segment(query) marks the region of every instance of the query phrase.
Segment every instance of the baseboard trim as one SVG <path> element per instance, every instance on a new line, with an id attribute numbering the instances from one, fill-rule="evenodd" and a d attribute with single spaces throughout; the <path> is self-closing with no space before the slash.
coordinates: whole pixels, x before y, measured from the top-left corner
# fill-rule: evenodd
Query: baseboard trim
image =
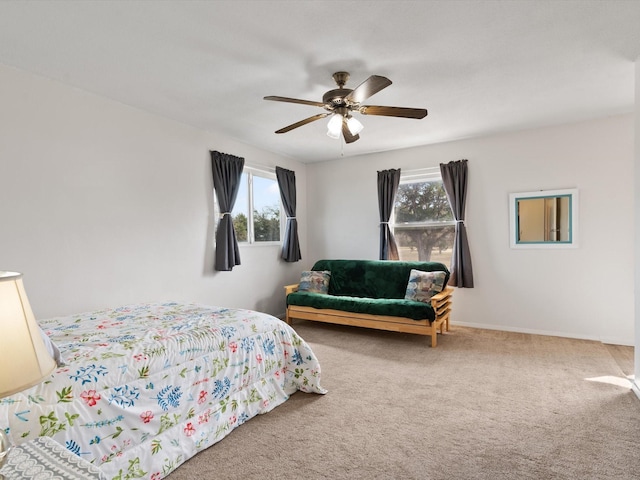
<path id="1" fill-rule="evenodd" d="M 624 340 L 612 337 L 602 337 L 601 336 L 600 341 L 605 344 L 616 345 L 635 347 L 635 346 L 634 342 L 626 340 Z"/>
<path id="2" fill-rule="evenodd" d="M 454 320 L 450 324 L 453 332 L 456 326 L 460 326 L 483 329 L 503 331 L 536 335 L 552 336 L 566 338 L 595 341 L 608 344 L 627 346 L 635 346 L 632 341 L 611 337 L 602 337 L 579 334 L 575 334 L 564 332 L 560 332 L 532 329 L 528 329 L 499 325 L 490 325 L 466 322 L 459 322 Z"/>
<path id="3" fill-rule="evenodd" d="M 502 331 L 538 335 L 551 336 L 584 340 L 588 340 L 600 342 L 606 344 L 626 346 L 635 347 L 634 341 L 625 340 L 613 337 L 600 337 L 581 334 L 574 334 L 563 332 L 559 332 L 531 329 L 526 329 L 501 325 L 490 325 L 467 322 L 452 321 L 450 326 L 453 334 L 456 326 Z M 276 316 L 280 319 L 284 321 L 285 314 L 283 313 Z M 640 394 L 640 387 L 638 387 L 639 391 Z"/>

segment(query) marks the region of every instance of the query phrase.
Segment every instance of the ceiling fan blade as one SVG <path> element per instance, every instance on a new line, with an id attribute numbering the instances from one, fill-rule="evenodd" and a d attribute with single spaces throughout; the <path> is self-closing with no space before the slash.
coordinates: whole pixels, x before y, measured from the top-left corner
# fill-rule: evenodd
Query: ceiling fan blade
<path id="1" fill-rule="evenodd" d="M 326 117 L 332 113 L 321 113 L 323 114 L 318 114 L 300 121 L 285 127 L 276 131 L 277 134 L 286 133 L 294 129 L 305 125 L 312 122 Z"/>
<path id="2" fill-rule="evenodd" d="M 301 104 L 322 107 L 326 106 L 324 103 L 318 102 L 292 98 L 287 97 L 275 96 L 265 96 L 263 100 L 268 100 L 284 102 Z"/>
<path id="3" fill-rule="evenodd" d="M 358 104 L 390 85 L 393 83 L 386 77 L 376 75 L 372 75 L 366 80 L 358 86 L 350 93 L 344 99 L 347 104 Z"/>
<path id="4" fill-rule="evenodd" d="M 342 124 L 342 133 L 346 143 L 348 144 L 356 141 L 360 138 L 359 134 L 353 135 L 349 129 L 348 127 L 347 120 L 348 119 L 344 118 Z"/>
<path id="5" fill-rule="evenodd" d="M 365 106 L 360 106 L 358 110 L 361 114 L 397 117 L 421 119 L 425 117 L 428 113 L 426 109 L 421 109 L 400 107 L 378 106 Z"/>

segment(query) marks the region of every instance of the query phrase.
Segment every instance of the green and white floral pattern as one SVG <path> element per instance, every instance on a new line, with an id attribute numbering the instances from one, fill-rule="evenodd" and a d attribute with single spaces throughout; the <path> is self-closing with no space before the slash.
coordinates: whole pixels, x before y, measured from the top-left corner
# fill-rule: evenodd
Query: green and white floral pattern
<path id="1" fill-rule="evenodd" d="M 0 425 L 17 444 L 41 436 L 50 436 L 72 452 L 98 466 L 109 479 L 118 480 L 138 478 L 159 480 L 199 451 L 214 444 L 244 422 L 281 404 L 295 391 L 326 393 L 320 385 L 320 366 L 310 347 L 287 324 L 269 315 L 253 311 L 174 303 L 134 305 L 73 316 L 40 321 L 41 326 L 61 350 L 66 363 L 39 385 L 0 400 Z"/>

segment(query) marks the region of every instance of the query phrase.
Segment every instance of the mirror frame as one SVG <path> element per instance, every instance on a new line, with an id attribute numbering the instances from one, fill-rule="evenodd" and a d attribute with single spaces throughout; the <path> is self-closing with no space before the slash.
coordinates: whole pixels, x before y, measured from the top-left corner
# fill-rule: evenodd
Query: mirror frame
<path id="1" fill-rule="evenodd" d="M 579 200 L 578 189 L 559 189 L 557 190 L 544 190 L 529 192 L 513 193 L 509 194 L 510 230 L 510 242 L 511 248 L 521 249 L 542 248 L 578 248 L 578 206 Z M 570 240 L 564 241 L 519 242 L 518 235 L 519 220 L 517 217 L 517 210 L 516 205 L 519 200 L 541 198 L 558 197 L 560 196 L 568 196 L 570 205 L 569 212 L 569 236 Z"/>

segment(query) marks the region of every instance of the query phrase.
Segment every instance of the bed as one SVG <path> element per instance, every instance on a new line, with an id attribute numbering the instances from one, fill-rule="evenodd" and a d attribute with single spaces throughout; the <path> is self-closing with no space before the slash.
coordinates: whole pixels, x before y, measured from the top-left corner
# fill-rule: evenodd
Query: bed
<path id="1" fill-rule="evenodd" d="M 268 412 L 288 399 L 293 392 L 326 393 L 320 384 L 320 364 L 308 344 L 287 324 L 273 316 L 253 311 L 173 302 L 135 305 L 40 321 L 43 330 L 59 348 L 64 364 L 41 384 L 0 400 L 0 424 L 16 445 L 41 436 L 49 436 L 72 452 L 99 467 L 107 478 L 117 480 L 137 478 L 157 480 L 163 478 L 196 453 L 214 444 L 255 415 Z"/>

